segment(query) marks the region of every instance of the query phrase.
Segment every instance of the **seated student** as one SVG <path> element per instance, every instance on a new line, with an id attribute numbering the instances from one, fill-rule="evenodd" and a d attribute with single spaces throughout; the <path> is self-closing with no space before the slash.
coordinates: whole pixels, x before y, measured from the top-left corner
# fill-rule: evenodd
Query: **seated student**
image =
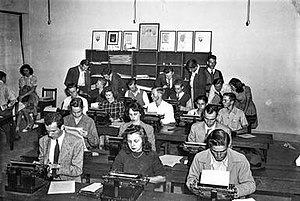
<path id="1" fill-rule="evenodd" d="M 78 98 L 82 99 L 83 103 L 83 113 L 86 114 L 88 110 L 88 102 L 85 98 L 80 96 L 78 93 L 79 89 L 78 90 L 77 84 L 69 84 L 66 89 L 66 92 L 68 96 L 69 97 L 65 98 L 62 104 L 62 110 L 69 110 L 70 112 L 70 103 L 73 98 Z"/>
<path id="2" fill-rule="evenodd" d="M 6 83 L 6 73 L 2 71 L 0 71 L 0 116 L 4 117 L 13 115 L 12 114 L 12 111 L 17 99 L 17 97 L 14 92 Z M 14 136 L 10 136 L 10 125 L 9 123 L 5 123 L 5 124 L 0 125 L 0 134 L 5 133 L 6 138 L 6 142 L 9 143 L 9 138 Z M 20 139 L 19 133 L 18 135 L 17 133 L 14 140 L 16 140 Z"/>
<path id="3" fill-rule="evenodd" d="M 144 111 L 142 107 L 136 102 L 132 103 L 131 103 L 126 110 L 129 116 L 131 121 L 126 123 L 122 124 L 119 129 L 119 135 L 117 136 L 122 136 L 125 130 L 131 125 L 140 125 L 145 131 L 148 138 L 148 141 L 151 143 L 153 152 L 154 151 L 156 151 L 155 140 L 154 130 L 152 126 L 141 121 L 141 119 L 144 115 Z"/>
<path id="4" fill-rule="evenodd" d="M 213 82 L 208 95 L 208 102 L 209 104 L 222 105 L 222 98 L 224 93 L 232 92 L 231 88 L 229 84 L 224 84 L 224 82 L 222 78 L 218 78 L 213 81 Z"/>
<path id="5" fill-rule="evenodd" d="M 111 87 L 115 94 L 115 98 L 119 98 L 124 96 L 126 89 L 126 85 L 120 76 L 120 75 L 112 71 L 111 67 L 109 66 L 105 68 L 104 68 L 102 72 L 103 77 L 108 81 L 107 87 Z"/>
<path id="6" fill-rule="evenodd" d="M 125 109 L 123 102 L 117 100 L 115 96 L 115 91 L 110 87 L 106 87 L 104 90 L 104 92 L 106 99 L 102 104 L 99 104 L 100 108 L 104 109 L 105 113 L 108 115 L 111 122 L 116 121 L 123 121 L 123 117 Z"/>
<path id="7" fill-rule="evenodd" d="M 152 89 L 151 96 L 153 100 L 154 101 L 150 103 L 147 109 L 147 112 L 153 112 L 164 116 L 161 120 L 162 124 L 164 124 L 175 123 L 174 112 L 173 106 L 162 99 L 162 97 L 164 93 L 164 89 L 160 87 L 156 88 L 154 88 Z"/>
<path id="8" fill-rule="evenodd" d="M 174 91 L 174 82 L 179 79 L 181 79 L 182 78 L 178 75 L 174 73 L 174 69 L 172 67 L 168 66 L 166 66 L 163 71 L 163 73 L 159 74 L 155 82 L 155 87 L 161 87 L 165 89 L 165 94 L 164 92 L 163 98 L 164 100 L 169 98 L 170 96 L 175 94 Z"/>
<path id="9" fill-rule="evenodd" d="M 229 85 L 231 86 L 233 92 L 236 96 L 236 99 L 235 106 L 240 109 L 245 113 L 247 119 L 249 118 L 253 119 L 251 124 L 251 128 L 255 129 L 258 126 L 257 113 L 255 105 L 252 99 L 251 87 L 247 86 L 238 79 L 237 78 L 233 78 L 229 81 Z"/>
<path id="10" fill-rule="evenodd" d="M 229 183 L 235 185 L 237 192 L 233 197 L 238 198 L 251 194 L 257 189 L 251 172 L 249 163 L 245 157 L 245 156 L 229 148 L 230 140 L 230 135 L 221 129 L 216 129 L 209 135 L 207 140 L 208 144 L 208 149 L 199 153 L 195 156 L 188 173 L 186 185 L 191 191 L 197 194 L 197 189 L 196 191 L 195 186 L 199 181 L 202 170 L 214 170 L 229 171 L 230 173 Z"/>
<path id="11" fill-rule="evenodd" d="M 248 124 L 247 120 L 243 111 L 239 109 L 234 106 L 236 98 L 235 94 L 231 93 L 224 93 L 223 98 L 223 104 L 224 108 L 222 108 L 219 112 L 217 119 L 220 123 L 229 127 L 230 129 L 238 134 L 245 133 L 247 132 L 247 128 Z"/>
<path id="12" fill-rule="evenodd" d="M 218 122 L 216 120 L 218 114 L 217 107 L 213 105 L 207 105 L 204 110 L 204 121 L 194 123 L 191 128 L 190 132 L 188 136 L 188 141 L 191 142 L 202 142 L 200 143 L 206 142 L 206 140 L 209 135 L 213 130 L 218 129 L 222 129 L 226 132 L 231 136 L 231 132 L 229 128 Z"/>
<path id="13" fill-rule="evenodd" d="M 170 96 L 171 99 L 176 99 L 179 103 L 179 110 L 182 111 L 188 111 L 192 109 L 193 108 L 192 103 L 191 97 L 189 93 L 185 90 L 184 89 L 184 84 L 182 79 L 178 79 L 174 81 L 174 87 L 175 93 L 172 93 Z"/>
<path id="14" fill-rule="evenodd" d="M 215 69 L 215 67 L 217 63 L 217 57 L 214 55 L 210 55 L 207 60 L 207 66 L 205 72 L 207 80 L 206 81 L 206 93 L 210 93 L 209 92 L 214 80 L 219 78 L 223 79 L 223 78 L 222 74 L 220 70 Z"/>
<path id="15" fill-rule="evenodd" d="M 129 90 L 126 91 L 125 96 L 125 97 L 129 97 L 137 101 L 142 107 L 147 108 L 148 104 L 149 104 L 149 100 L 148 96 L 146 92 L 140 89 L 136 86 L 136 80 L 134 79 L 130 79 L 127 84 Z"/>
<path id="16" fill-rule="evenodd" d="M 98 147 L 99 143 L 99 139 L 97 131 L 94 120 L 87 116 L 87 115 L 83 114 L 83 103 L 82 99 L 78 98 L 75 98 L 70 101 L 71 114 L 65 117 L 64 118 L 64 125 L 67 126 L 74 127 L 78 127 L 82 128 L 80 135 L 84 136 L 85 145 L 87 149 L 94 148 Z"/>
<path id="17" fill-rule="evenodd" d="M 188 112 L 187 114 L 190 115 L 200 116 L 201 118 L 203 117 L 203 113 L 204 109 L 207 104 L 207 97 L 204 95 L 200 95 L 202 96 L 198 96 L 195 100 L 195 102 L 196 108 L 189 111 Z"/>
<path id="18" fill-rule="evenodd" d="M 97 87 L 93 90 L 92 90 L 90 94 L 91 98 L 91 103 L 99 102 L 103 102 L 105 99 L 105 94 L 104 96 L 103 91 L 107 83 L 106 79 L 101 77 L 101 78 L 98 79 L 95 85 Z"/>
<path id="19" fill-rule="evenodd" d="M 50 174 L 54 179 L 63 180 L 74 180 L 80 183 L 81 179 L 80 177 L 83 171 L 83 165 L 84 145 L 82 139 L 72 134 L 68 133 L 64 130 L 63 123 L 64 125 L 63 117 L 58 113 L 48 113 L 45 118 L 45 125 L 48 135 L 43 136 L 39 141 L 39 162 L 44 165 L 48 165 L 50 169 Z"/>
<path id="20" fill-rule="evenodd" d="M 138 125 L 132 125 L 127 128 L 123 134 L 124 138 L 124 143 L 122 149 L 118 155 L 117 155 L 113 164 L 111 170 L 119 171 L 127 173 L 136 174 L 141 174 L 148 177 L 150 179 L 149 183 L 158 183 L 165 182 L 166 179 L 165 174 L 165 170 L 156 152 L 151 149 L 151 145 L 148 140 L 147 136 L 144 129 Z"/>

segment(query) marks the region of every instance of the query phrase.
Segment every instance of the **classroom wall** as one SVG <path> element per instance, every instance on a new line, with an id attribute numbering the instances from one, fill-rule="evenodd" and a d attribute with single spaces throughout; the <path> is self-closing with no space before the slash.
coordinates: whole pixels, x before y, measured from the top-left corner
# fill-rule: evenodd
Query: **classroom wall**
<path id="1" fill-rule="evenodd" d="M 57 87 L 59 91 L 59 105 L 64 97 L 63 84 L 66 72 L 69 68 L 78 64 L 85 56 L 85 50 L 91 47 L 92 30 L 138 30 L 138 24 L 144 22 L 156 22 L 160 23 L 161 30 L 213 30 L 212 52 L 218 56 L 217 68 L 221 70 L 227 83 L 232 77 L 238 77 L 247 85 L 251 87 L 254 100 L 258 109 L 259 125 L 257 130 L 300 134 L 300 126 L 299 122 L 300 112 L 299 78 L 300 70 L 299 52 L 300 42 L 300 30 L 299 15 L 290 0 L 251 0 L 251 22 L 249 27 L 245 26 L 246 19 L 247 1 L 233 0 L 229 1 L 195 0 L 137 0 L 137 23 L 133 24 L 133 0 L 61 0 L 57 1 L 51 0 L 51 25 L 47 25 L 47 0 L 30 0 L 30 31 L 29 36 L 30 62 L 34 68 L 39 80 L 39 92 L 42 86 L 49 87 Z"/>

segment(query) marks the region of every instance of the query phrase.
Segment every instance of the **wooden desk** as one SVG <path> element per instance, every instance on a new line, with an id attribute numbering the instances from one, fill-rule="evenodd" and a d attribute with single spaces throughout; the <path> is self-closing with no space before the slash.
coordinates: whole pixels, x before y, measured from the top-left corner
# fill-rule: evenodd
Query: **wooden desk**
<path id="1" fill-rule="evenodd" d="M 271 134 L 263 134 L 253 133 L 251 134 L 257 137 L 252 138 L 248 138 L 248 139 L 237 136 L 232 138 L 232 144 L 233 148 L 254 148 L 261 149 L 263 152 L 265 158 L 267 161 L 267 152 L 271 143 L 273 143 L 273 138 Z M 175 143 L 179 144 L 185 142 L 187 139 L 188 134 L 186 132 L 186 128 L 184 127 L 177 127 L 165 126 L 161 128 L 161 130 L 154 136 L 156 137 L 156 141 L 167 142 L 167 148 L 166 153 L 169 153 L 169 144 L 171 143 Z"/>
<path id="2" fill-rule="evenodd" d="M 10 150 L 13 150 L 14 148 L 15 132 L 13 115 L 8 115 L 10 116 L 0 116 L 0 125 L 3 125 L 8 124 L 9 126 L 9 131 L 8 135 L 7 133 L 5 134 L 9 136 L 5 139 L 8 139 L 10 147 Z"/>

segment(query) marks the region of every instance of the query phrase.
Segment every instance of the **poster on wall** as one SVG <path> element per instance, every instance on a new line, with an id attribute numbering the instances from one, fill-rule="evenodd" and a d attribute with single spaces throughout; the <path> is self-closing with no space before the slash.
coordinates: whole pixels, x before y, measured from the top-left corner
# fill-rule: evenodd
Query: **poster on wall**
<path id="1" fill-rule="evenodd" d="M 122 48 L 123 50 L 132 51 L 137 51 L 138 49 L 138 31 L 124 31 L 123 34 L 123 48 Z"/>
<path id="2" fill-rule="evenodd" d="M 160 34 L 160 51 L 175 51 L 176 34 L 176 31 L 161 31 Z"/>
<path id="3" fill-rule="evenodd" d="M 192 52 L 193 50 L 193 31 L 177 31 L 177 48 L 177 52 Z"/>
<path id="4" fill-rule="evenodd" d="M 159 23 L 140 23 L 139 26 L 139 49 L 142 50 L 156 50 L 158 49 Z"/>
<path id="5" fill-rule="evenodd" d="M 105 50 L 106 46 L 106 37 L 107 33 L 106 31 L 102 31 L 94 30 L 96 31 L 92 31 L 92 42 L 91 49 L 94 50 Z"/>
<path id="6" fill-rule="evenodd" d="M 211 52 L 212 36 L 212 31 L 195 31 L 194 49 L 194 52 Z"/>
<path id="7" fill-rule="evenodd" d="M 122 31 L 108 31 L 107 44 L 107 49 L 111 51 L 114 51 L 121 50 L 121 45 Z"/>

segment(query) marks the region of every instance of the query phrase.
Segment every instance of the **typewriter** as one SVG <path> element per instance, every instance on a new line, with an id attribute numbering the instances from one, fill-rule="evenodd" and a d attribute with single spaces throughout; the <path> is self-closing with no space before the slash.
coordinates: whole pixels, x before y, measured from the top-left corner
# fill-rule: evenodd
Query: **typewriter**
<path id="1" fill-rule="evenodd" d="M 210 200 L 213 201 L 221 200 L 224 201 L 230 201 L 234 199 L 234 195 L 238 192 L 233 184 L 230 184 L 228 187 L 224 186 L 213 185 L 203 184 L 197 183 L 199 184 L 194 188 L 198 190 L 198 192 L 197 194 L 199 198 L 198 200 L 202 200 L 203 197 L 208 198 L 206 197 L 210 197 Z"/>
<path id="2" fill-rule="evenodd" d="M 206 143 L 192 142 L 185 142 L 182 144 L 183 150 L 184 150 L 194 154 L 199 152 L 205 149 L 206 149 Z"/>
<path id="3" fill-rule="evenodd" d="M 36 164 L 24 162 L 14 161 L 10 161 L 10 164 L 7 165 L 7 186 L 5 186 L 5 190 L 7 191 L 11 191 L 25 193 L 33 193 L 47 183 L 46 177 L 47 175 L 46 167 Z"/>
<path id="4" fill-rule="evenodd" d="M 108 160 L 114 160 L 116 156 L 119 152 L 121 150 L 123 141 L 123 137 L 118 137 L 106 135 L 104 139 L 104 148 L 105 150 L 109 150 L 109 153 Z"/>
<path id="5" fill-rule="evenodd" d="M 101 200 L 108 201 L 133 201 L 137 199 L 143 191 L 144 190 L 144 186 L 149 182 L 149 179 L 142 176 L 143 175 L 137 174 L 132 174 L 112 171 L 112 172 L 107 173 L 109 174 L 102 177 L 104 181 L 103 186 L 103 192 L 101 196 Z"/>

